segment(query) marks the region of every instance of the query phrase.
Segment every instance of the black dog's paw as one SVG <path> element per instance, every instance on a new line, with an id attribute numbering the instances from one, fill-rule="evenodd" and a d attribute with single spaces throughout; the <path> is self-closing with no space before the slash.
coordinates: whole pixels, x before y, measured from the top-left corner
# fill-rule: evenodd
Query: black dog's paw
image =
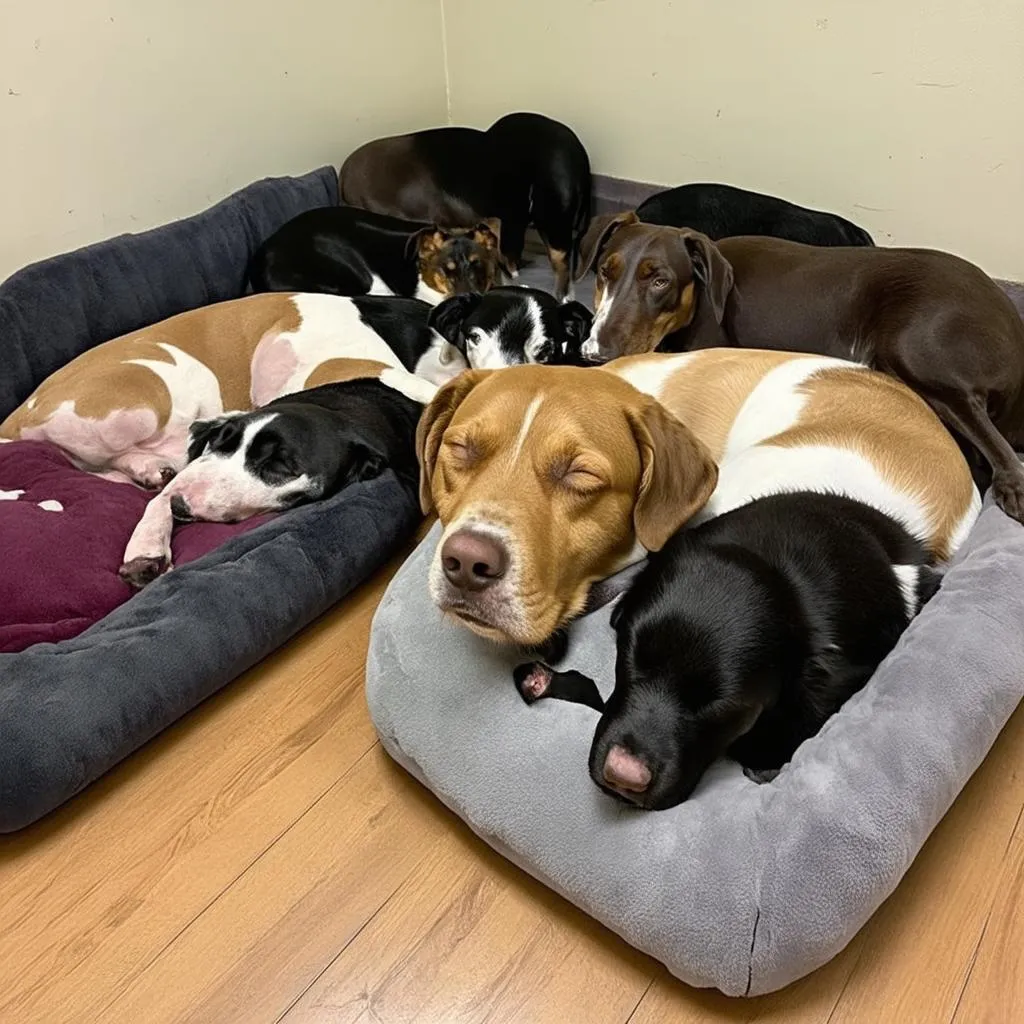
<path id="1" fill-rule="evenodd" d="M 513 671 L 513 678 L 518 692 L 527 705 L 531 705 L 546 696 L 554 674 L 552 669 L 540 661 L 536 661 L 518 665 Z"/>
<path id="2" fill-rule="evenodd" d="M 758 784 L 766 784 L 772 782 L 779 774 L 781 770 L 777 768 L 756 770 L 758 769 L 745 768 L 743 769 L 745 777 Z"/>

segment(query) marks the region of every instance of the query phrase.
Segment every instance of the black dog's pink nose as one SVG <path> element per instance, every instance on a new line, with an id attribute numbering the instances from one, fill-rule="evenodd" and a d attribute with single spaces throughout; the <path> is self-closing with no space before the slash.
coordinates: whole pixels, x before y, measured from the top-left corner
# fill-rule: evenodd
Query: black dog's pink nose
<path id="1" fill-rule="evenodd" d="M 494 538 L 465 528 L 454 533 L 444 542 L 441 553 L 443 571 L 449 582 L 459 590 L 473 592 L 485 589 L 503 577 L 508 567 L 508 555 L 503 545 Z"/>
<path id="2" fill-rule="evenodd" d="M 603 775 L 606 782 L 617 790 L 639 793 L 644 793 L 651 784 L 652 774 L 649 768 L 641 759 L 621 745 L 614 745 L 609 750 L 605 760 Z"/>

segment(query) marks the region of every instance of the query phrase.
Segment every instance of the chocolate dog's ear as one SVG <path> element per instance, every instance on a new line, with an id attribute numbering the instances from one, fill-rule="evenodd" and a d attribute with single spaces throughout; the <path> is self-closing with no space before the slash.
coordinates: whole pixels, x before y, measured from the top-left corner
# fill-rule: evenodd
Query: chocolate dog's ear
<path id="1" fill-rule="evenodd" d="M 653 398 L 646 398 L 643 404 L 627 413 L 640 454 L 642 474 L 633 515 L 636 538 L 649 551 L 659 551 L 672 535 L 706 504 L 717 485 L 718 468 L 704 444 L 677 418 Z"/>
<path id="2" fill-rule="evenodd" d="M 575 279 L 579 280 L 591 269 L 613 234 L 621 227 L 640 222 L 635 210 L 612 214 L 604 214 L 594 218 L 580 244 L 579 258 L 576 269 Z"/>
<path id="3" fill-rule="evenodd" d="M 466 355 L 466 346 L 462 328 L 465 321 L 482 301 L 482 295 L 478 293 L 462 293 L 444 300 L 432 309 L 428 315 L 427 326 L 437 332 L 450 344 Z"/>
<path id="4" fill-rule="evenodd" d="M 428 514 L 434 509 L 432 482 L 435 467 L 443 436 L 459 406 L 474 388 L 494 370 L 465 370 L 440 388 L 432 400 L 424 409 L 418 424 L 416 434 L 416 452 L 420 467 L 420 502 L 423 513 Z"/>
<path id="5" fill-rule="evenodd" d="M 496 249 L 500 248 L 501 224 L 501 219 L 493 217 L 489 217 L 484 219 L 472 229 L 472 235 L 475 241 L 489 249 Z"/>
<path id="6" fill-rule="evenodd" d="M 564 336 L 564 344 L 558 360 L 567 365 L 583 365 L 581 348 L 591 329 L 594 315 L 582 304 L 576 301 L 568 301 L 560 304 L 557 308 L 557 314 L 562 324 Z"/>
<path id="7" fill-rule="evenodd" d="M 711 303 L 717 323 L 722 324 L 728 296 L 734 284 L 734 275 L 733 268 L 710 238 L 699 232 L 683 229 L 682 234 L 684 245 L 693 265 L 695 275 L 703 285 L 704 293 Z"/>

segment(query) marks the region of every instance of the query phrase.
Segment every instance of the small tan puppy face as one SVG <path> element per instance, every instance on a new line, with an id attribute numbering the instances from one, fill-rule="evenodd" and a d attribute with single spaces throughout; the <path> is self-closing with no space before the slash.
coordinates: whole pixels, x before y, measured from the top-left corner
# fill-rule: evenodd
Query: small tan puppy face
<path id="1" fill-rule="evenodd" d="M 717 470 L 708 453 L 684 425 L 653 400 L 612 374 L 572 367 L 519 366 L 498 371 L 467 371 L 442 388 L 421 417 L 417 440 L 421 464 L 421 501 L 425 511 L 436 509 L 445 529 L 431 568 L 430 588 L 436 604 L 483 637 L 530 646 L 542 644 L 583 610 L 590 585 L 638 558 L 638 546 L 654 551 L 707 502 L 717 481 Z"/>

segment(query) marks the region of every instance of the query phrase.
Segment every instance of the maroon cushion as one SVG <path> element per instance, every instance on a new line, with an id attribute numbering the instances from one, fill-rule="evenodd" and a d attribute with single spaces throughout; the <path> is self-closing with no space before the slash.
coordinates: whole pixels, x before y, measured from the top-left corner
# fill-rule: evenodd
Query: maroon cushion
<path id="1" fill-rule="evenodd" d="M 0 652 L 17 652 L 37 642 L 54 642 L 75 636 L 132 596 L 133 591 L 118 575 L 124 549 L 151 495 L 131 484 L 108 481 L 74 468 L 58 448 L 42 442 L 20 441 L 0 444 Z M 260 525 L 273 516 L 261 515 L 239 524 L 193 523 L 176 528 L 172 544 L 174 564 L 182 564 L 202 556 L 234 536 Z"/>

